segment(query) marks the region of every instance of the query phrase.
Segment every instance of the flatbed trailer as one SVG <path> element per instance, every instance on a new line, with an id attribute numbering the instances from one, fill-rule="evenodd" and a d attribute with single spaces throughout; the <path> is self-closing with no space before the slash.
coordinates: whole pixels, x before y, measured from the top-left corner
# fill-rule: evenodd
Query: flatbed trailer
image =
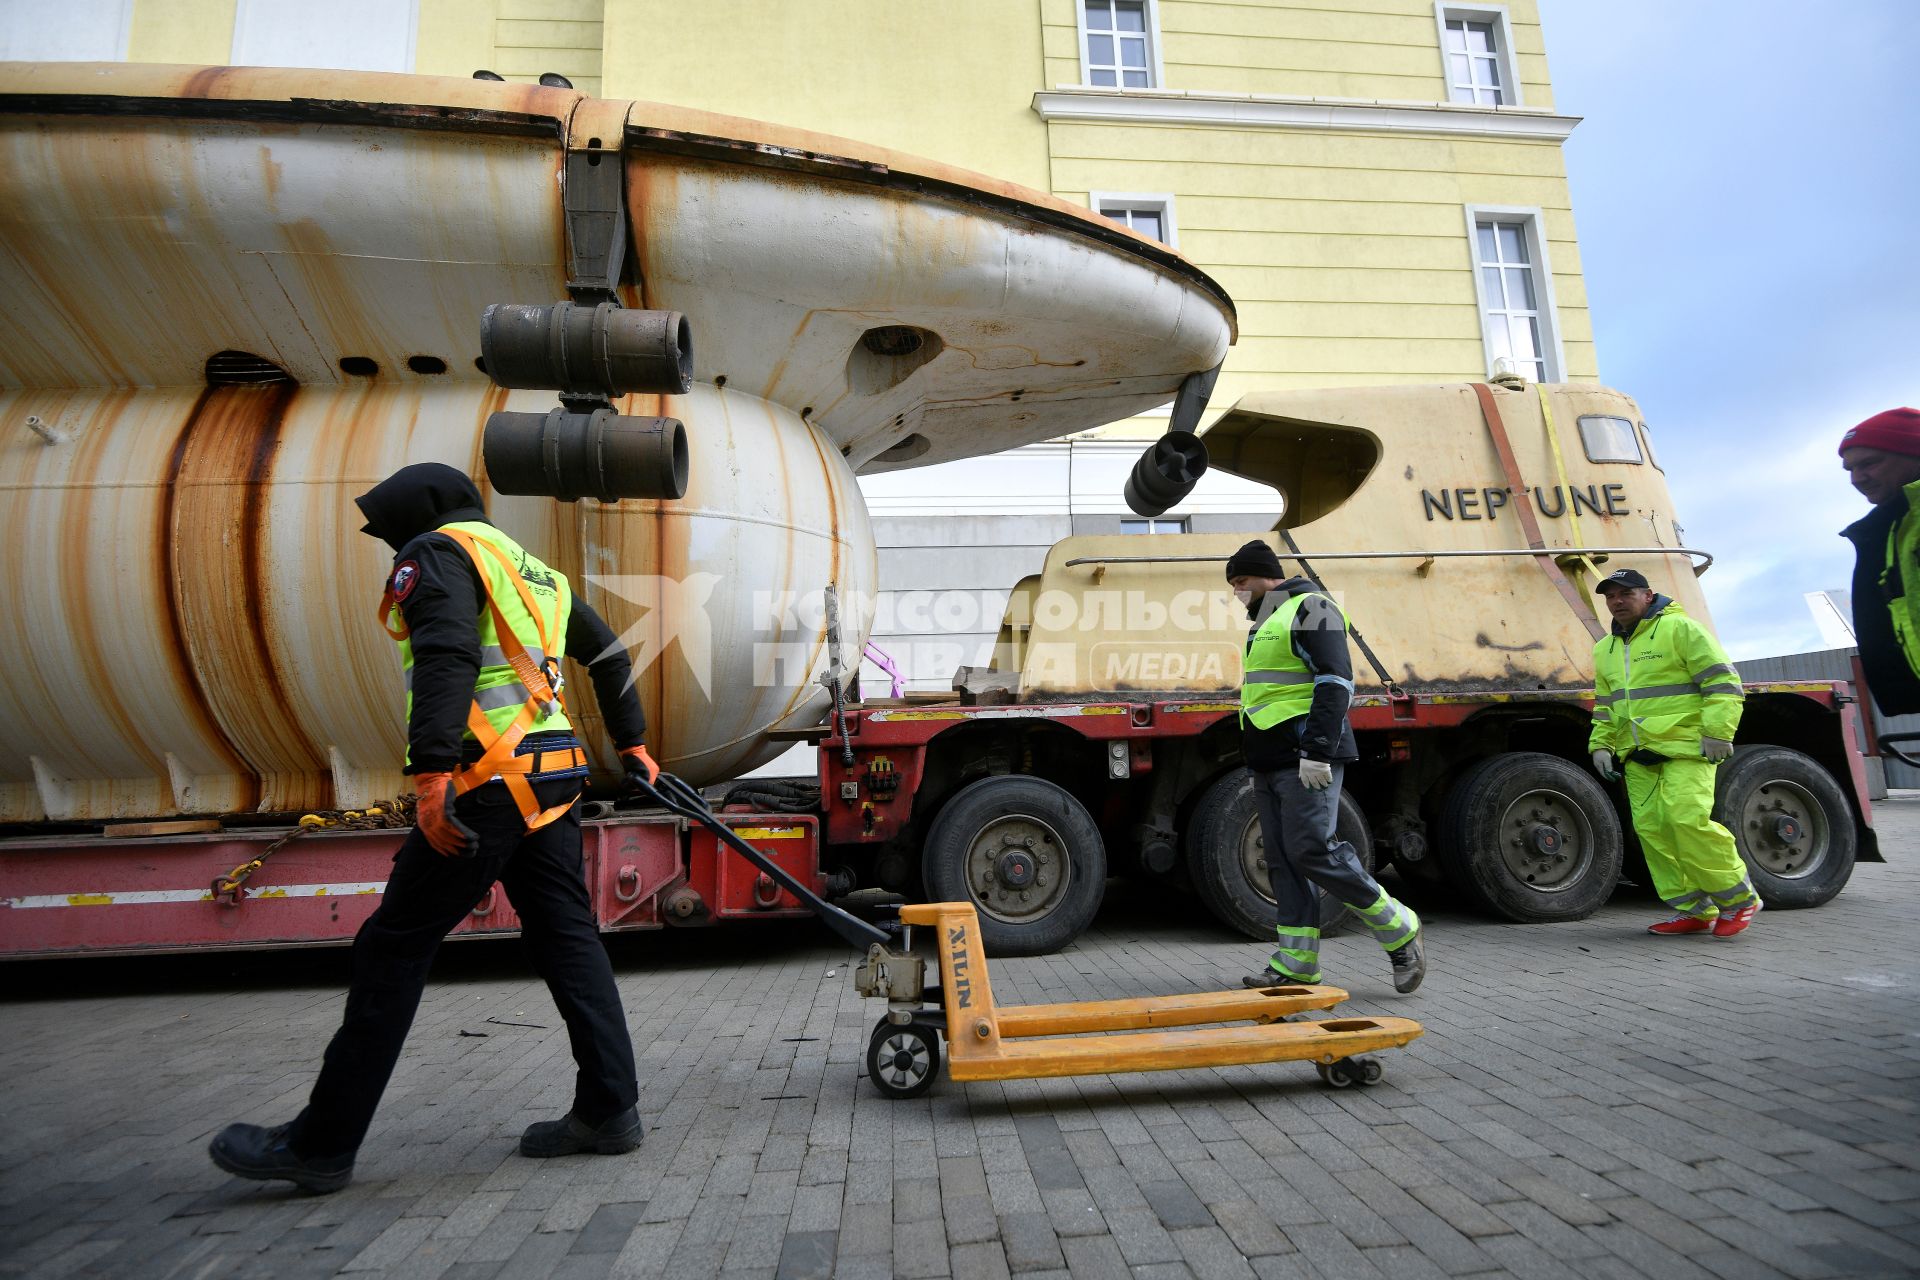
<path id="1" fill-rule="evenodd" d="M 1156 877 L 1193 892 L 1228 926 L 1264 937 L 1262 855 L 1238 748 L 1237 703 L 1215 695 L 988 705 L 901 700 L 862 703 L 805 736 L 816 740 L 818 800 L 801 813 L 725 805 L 720 816 L 735 833 L 824 898 L 876 886 L 926 901 L 971 901 L 993 954 L 1043 953 L 1067 944 L 1092 920 L 1110 874 Z M 1396 697 L 1361 694 L 1350 713 L 1363 758 L 1348 771 L 1341 830 L 1374 865 L 1394 864 L 1405 877 L 1453 884 L 1472 903 L 1509 918 L 1547 921 L 1585 916 L 1611 893 L 1627 857 L 1617 788 L 1610 793 L 1588 769 L 1584 748 L 1592 691 L 1482 691 Z M 110 828 L 0 838 L 0 959 L 344 944 L 376 906 L 404 829 L 317 830 L 285 843 L 244 875 L 237 875 L 290 828 L 247 824 L 184 835 L 114 834 Z M 1723 767 L 1721 809 L 1771 906 L 1819 905 L 1839 891 L 1856 857 L 1878 859 L 1853 695 L 1843 682 L 1751 682 L 1735 761 Z M 809 907 L 697 825 L 658 810 L 624 810 L 598 801 L 584 825 L 585 874 L 599 925 L 607 933 L 807 917 Z M 453 936 L 510 936 L 520 925 L 511 902 L 496 885 Z"/>

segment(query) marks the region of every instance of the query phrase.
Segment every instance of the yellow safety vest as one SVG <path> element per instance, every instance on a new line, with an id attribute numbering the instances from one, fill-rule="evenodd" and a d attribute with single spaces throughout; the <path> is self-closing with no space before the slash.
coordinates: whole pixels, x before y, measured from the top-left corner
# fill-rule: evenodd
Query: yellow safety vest
<path id="1" fill-rule="evenodd" d="M 1241 713 L 1243 721 L 1250 720 L 1260 729 L 1270 729 L 1289 720 L 1306 715 L 1311 709 L 1315 676 L 1292 646 L 1292 624 L 1303 604 L 1318 592 L 1306 592 L 1293 596 L 1276 609 L 1256 631 L 1247 648 L 1241 693 Z M 1321 597 L 1334 604 L 1345 625 L 1348 617 L 1330 597 Z"/>
<path id="2" fill-rule="evenodd" d="M 1671 757 L 1698 757 L 1703 736 L 1732 742 L 1742 714 L 1744 690 L 1734 666 L 1710 632 L 1671 601 L 1659 613 L 1640 619 L 1629 638 L 1612 633 L 1595 644 L 1595 706 L 1588 750 L 1609 749 L 1621 756 L 1640 748 Z"/>
<path id="3" fill-rule="evenodd" d="M 542 811 L 527 777 L 532 758 L 514 756 L 519 744 L 528 731 L 548 732 L 572 729 L 559 689 L 558 665 L 564 654 L 566 622 L 571 608 L 571 588 L 566 576 L 540 562 L 499 529 L 480 521 L 450 523 L 435 530 L 453 539 L 470 555 L 485 589 L 487 607 L 478 618 L 481 657 L 465 737 L 478 741 L 483 754 L 475 764 L 456 771 L 452 780 L 459 794 L 499 777 L 506 783 L 531 831 L 548 824 L 570 808 L 573 800 Z M 382 623 L 399 647 L 406 686 L 406 713 L 411 720 L 413 656 L 410 634 L 390 583 L 379 607 Z"/>

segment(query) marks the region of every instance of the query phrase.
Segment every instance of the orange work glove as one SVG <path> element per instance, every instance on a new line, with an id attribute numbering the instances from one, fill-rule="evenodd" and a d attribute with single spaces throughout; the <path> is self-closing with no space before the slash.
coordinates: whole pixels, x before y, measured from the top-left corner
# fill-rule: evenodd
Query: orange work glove
<path id="1" fill-rule="evenodd" d="M 627 774 L 643 777 L 651 785 L 656 784 L 659 776 L 659 767 L 649 754 L 643 744 L 619 751 Z"/>
<path id="2" fill-rule="evenodd" d="M 416 825 L 436 852 L 447 857 L 463 857 L 476 852 L 476 834 L 456 818 L 453 812 L 454 790 L 451 772 L 423 772 L 414 775 L 416 801 Z"/>

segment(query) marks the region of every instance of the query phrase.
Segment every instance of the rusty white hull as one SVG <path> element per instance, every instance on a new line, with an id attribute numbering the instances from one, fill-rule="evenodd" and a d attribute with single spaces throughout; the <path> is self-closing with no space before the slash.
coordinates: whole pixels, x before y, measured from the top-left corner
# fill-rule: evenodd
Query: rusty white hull
<path id="1" fill-rule="evenodd" d="M 491 500 L 497 522 L 575 579 L 636 655 L 658 754 L 695 781 L 722 778 L 771 756 L 770 729 L 818 720 L 826 645 L 818 609 L 786 607 L 835 583 L 850 600 L 873 591 L 877 560 L 855 473 L 987 453 L 1104 422 L 1168 400 L 1185 374 L 1217 364 L 1232 336 L 1232 309 L 1216 286 L 1173 255 L 1053 199 L 914 159 L 723 117 L 526 86 L 345 73 L 0 63 L 0 505 L 9 550 L 0 583 L 13 607 L 0 616 L 0 713 L 18 730 L 0 743 L 0 820 L 61 820 L 360 804 L 396 791 L 403 738 L 397 660 L 372 615 L 389 555 L 358 531 L 350 498 L 407 461 L 443 460 L 480 473 L 479 430 L 491 410 L 549 406 L 550 396 L 495 390 L 476 366 L 484 306 L 565 298 L 562 160 L 589 137 L 622 140 L 632 265 L 627 304 L 685 311 L 695 327 L 696 385 L 687 397 L 631 398 L 626 410 L 681 417 L 692 444 L 692 489 L 679 503 Z M 284 368 L 292 385 L 209 385 L 209 357 L 246 352 Z M 910 359 L 876 355 L 861 345 L 867 330 L 903 324 L 935 337 Z M 581 678 L 570 700 L 596 738 L 597 712 Z M 847 654 L 857 655 L 866 622 L 847 618 Z"/>

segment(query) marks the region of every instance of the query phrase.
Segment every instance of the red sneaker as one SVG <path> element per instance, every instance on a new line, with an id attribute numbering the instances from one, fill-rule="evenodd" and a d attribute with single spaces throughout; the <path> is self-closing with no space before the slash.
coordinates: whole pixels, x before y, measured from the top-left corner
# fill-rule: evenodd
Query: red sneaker
<path id="1" fill-rule="evenodd" d="M 1710 932 L 1719 932 L 1713 920 L 1694 916 L 1680 915 L 1670 919 L 1656 923 L 1648 927 L 1647 933 L 1660 936 L 1673 936 Z"/>
<path id="2" fill-rule="evenodd" d="M 1739 934 L 1747 928 L 1761 908 L 1761 904 L 1757 901 L 1731 912 L 1723 912 L 1712 926 L 1713 935 L 1717 937 L 1729 937 Z"/>

